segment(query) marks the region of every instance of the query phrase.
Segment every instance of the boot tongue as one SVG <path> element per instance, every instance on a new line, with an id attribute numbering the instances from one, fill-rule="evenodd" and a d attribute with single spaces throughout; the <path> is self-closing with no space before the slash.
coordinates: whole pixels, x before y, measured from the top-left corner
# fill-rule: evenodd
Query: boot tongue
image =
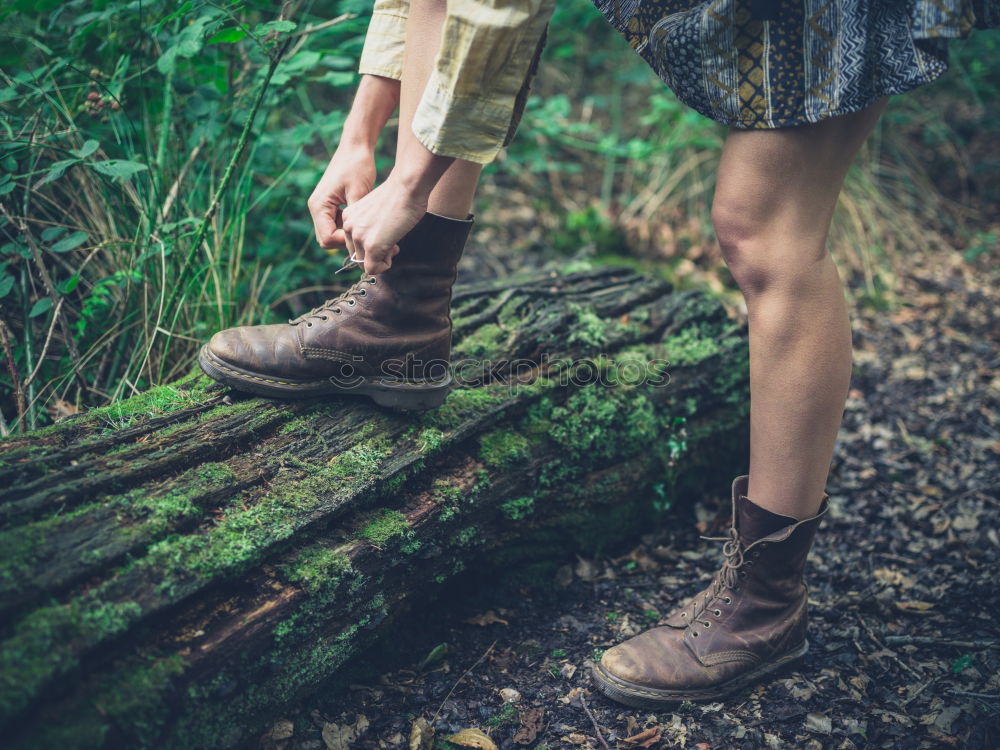
<path id="1" fill-rule="evenodd" d="M 740 540 L 744 546 L 748 546 L 754 542 L 779 530 L 797 522 L 797 519 L 771 512 L 757 505 L 744 495 L 739 497 L 737 503 L 738 529 Z"/>

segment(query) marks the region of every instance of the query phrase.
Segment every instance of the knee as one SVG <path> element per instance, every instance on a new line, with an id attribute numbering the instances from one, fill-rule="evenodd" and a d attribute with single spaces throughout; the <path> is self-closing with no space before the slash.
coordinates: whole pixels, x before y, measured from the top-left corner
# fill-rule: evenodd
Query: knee
<path id="1" fill-rule="evenodd" d="M 754 216 L 752 209 L 745 204 L 715 199 L 712 208 L 712 222 L 724 262 L 744 295 L 754 295 L 762 293 L 774 283 L 776 271 L 772 256 L 775 250 L 766 239 L 766 225 Z"/>

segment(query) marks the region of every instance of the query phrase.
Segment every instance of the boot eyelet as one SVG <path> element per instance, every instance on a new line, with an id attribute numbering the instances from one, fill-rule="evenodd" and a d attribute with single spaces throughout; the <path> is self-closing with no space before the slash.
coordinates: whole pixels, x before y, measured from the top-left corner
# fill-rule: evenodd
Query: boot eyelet
<path id="1" fill-rule="evenodd" d="M 359 296 L 363 297 L 367 296 L 367 290 L 363 289 L 361 289 L 357 292 Z"/>
<path id="2" fill-rule="evenodd" d="M 722 613 L 721 609 L 717 608 L 716 608 L 713 613 L 716 617 L 721 617 Z"/>
<path id="3" fill-rule="evenodd" d="M 375 285 L 377 280 L 375 276 L 371 276 L 368 281 L 371 285 Z"/>
<path id="4" fill-rule="evenodd" d="M 710 621 L 704 621 L 703 624 L 706 629 L 710 628 L 712 624 Z"/>
<path id="5" fill-rule="evenodd" d="M 348 303 L 346 303 L 350 306 L 352 306 L 356 305 L 356 300 L 352 298 L 353 299 L 348 300 Z"/>
<path id="6" fill-rule="evenodd" d="M 685 618 L 687 617 L 687 613 L 686 612 L 682 612 L 680 615 L 680 617 Z"/>
<path id="7" fill-rule="evenodd" d="M 691 631 L 691 636 L 694 637 L 698 637 L 699 635 L 698 631 L 694 630 Z"/>
<path id="8" fill-rule="evenodd" d="M 326 321 L 328 320 L 328 316 L 323 316 L 322 315 L 321 320 Z"/>
<path id="9" fill-rule="evenodd" d="M 732 601 L 731 597 L 726 596 L 728 597 L 724 597 L 723 601 L 727 604 L 731 604 L 733 602 Z"/>
<path id="10" fill-rule="evenodd" d="M 313 323 L 308 321 L 307 326 L 309 328 L 313 327 Z"/>
<path id="11" fill-rule="evenodd" d="M 342 310 L 339 308 L 333 308 L 332 311 L 333 312 L 336 314 L 342 314 Z"/>

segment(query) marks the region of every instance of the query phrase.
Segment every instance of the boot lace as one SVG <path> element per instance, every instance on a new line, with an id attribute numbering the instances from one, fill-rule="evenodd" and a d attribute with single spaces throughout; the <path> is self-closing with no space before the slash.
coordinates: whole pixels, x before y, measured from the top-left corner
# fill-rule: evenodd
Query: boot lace
<path id="1" fill-rule="evenodd" d="M 310 328 L 313 324 L 311 319 L 328 320 L 328 313 L 341 314 L 343 309 L 337 305 L 344 303 L 354 306 L 357 297 L 363 297 L 367 295 L 367 286 L 376 284 L 377 278 L 373 275 L 362 278 L 345 291 L 333 299 L 327 300 L 321 305 L 293 319 L 289 319 L 289 324 L 296 325 L 305 322 Z M 363 262 L 350 257 L 346 257 L 341 267 L 335 273 L 363 266 Z"/>
<path id="2" fill-rule="evenodd" d="M 723 596 L 723 592 L 736 590 L 741 572 L 745 564 L 751 564 L 744 561 L 744 550 L 736 528 L 730 528 L 727 536 L 719 537 L 708 537 L 704 536 L 700 538 L 707 541 L 724 542 L 723 549 L 724 560 L 721 568 L 706 591 L 704 597 L 698 597 L 690 604 L 690 608 L 679 615 L 687 621 L 686 629 L 690 629 L 696 623 L 700 623 L 706 628 L 711 627 L 711 621 L 700 617 L 705 613 L 712 602 L 721 597 L 727 605 L 733 600 L 727 596 Z M 711 611 L 717 618 L 722 614 L 720 607 Z M 693 630 L 692 635 L 697 636 L 699 631 Z"/>

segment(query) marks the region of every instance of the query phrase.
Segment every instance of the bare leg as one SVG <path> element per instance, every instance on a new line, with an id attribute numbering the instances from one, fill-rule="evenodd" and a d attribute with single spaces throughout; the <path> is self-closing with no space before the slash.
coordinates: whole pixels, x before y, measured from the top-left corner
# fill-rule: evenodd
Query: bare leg
<path id="1" fill-rule="evenodd" d="M 407 37 L 403 65 L 396 160 L 400 162 L 406 159 L 407 150 L 418 143 L 411 129 L 413 117 L 433 67 L 446 12 L 446 0 L 412 0 L 407 21 Z M 480 164 L 456 159 L 438 182 L 430 196 L 428 211 L 451 218 L 465 219 L 470 211 L 482 168 Z"/>
<path id="2" fill-rule="evenodd" d="M 751 409 L 749 498 L 769 511 L 801 519 L 815 514 L 826 483 L 848 389 L 852 358 L 851 330 L 841 279 L 826 247 L 828 229 L 847 169 L 884 108 L 885 98 L 864 111 L 801 127 L 774 130 L 730 131 L 722 157 L 713 207 L 713 220 L 726 263 L 745 296 L 749 316 Z"/>

